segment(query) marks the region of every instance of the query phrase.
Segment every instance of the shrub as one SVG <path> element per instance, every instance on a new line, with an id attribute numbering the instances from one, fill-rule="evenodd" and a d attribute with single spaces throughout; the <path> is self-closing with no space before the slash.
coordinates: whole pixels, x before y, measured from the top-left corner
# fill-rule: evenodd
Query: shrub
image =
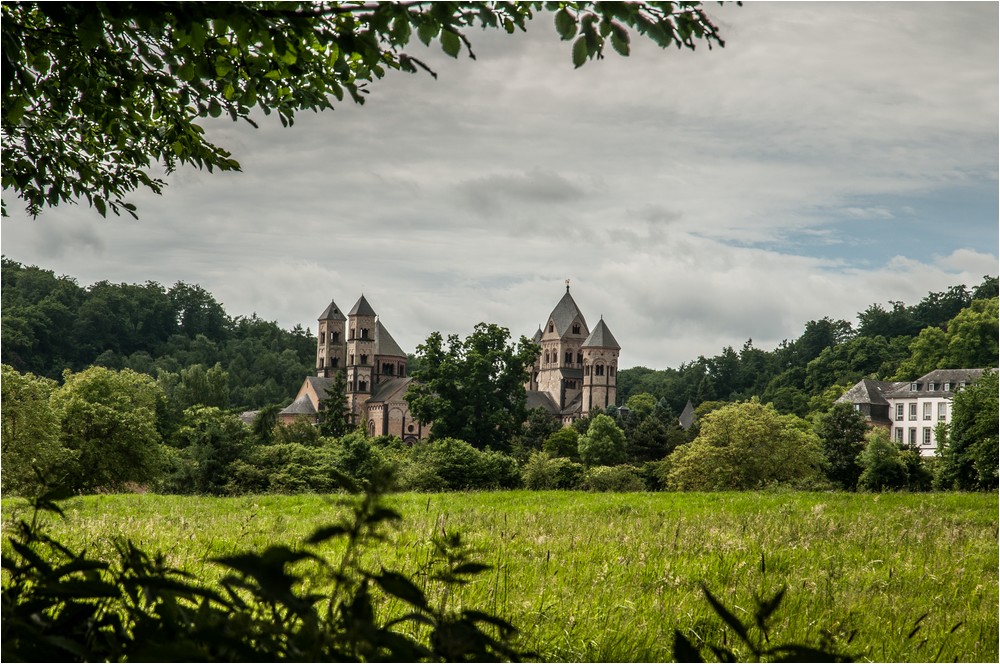
<path id="1" fill-rule="evenodd" d="M 619 465 L 617 466 L 595 466 L 586 471 L 581 488 L 588 491 L 599 492 L 638 492 L 645 491 L 646 486 L 638 469 L 628 465 Z"/>
<path id="2" fill-rule="evenodd" d="M 593 417 L 588 427 L 587 432 L 580 437 L 578 442 L 579 456 L 586 466 L 611 465 L 624 462 L 626 458 L 626 439 L 624 433 L 618 426 L 612 418 L 604 414 L 598 414 Z"/>
<path id="3" fill-rule="evenodd" d="M 570 490 L 578 488 L 584 473 L 584 466 L 564 457 L 553 457 L 544 452 L 534 452 L 521 470 L 521 477 L 525 488 L 533 490 L 544 490 L 565 489 Z"/>
<path id="4" fill-rule="evenodd" d="M 440 478 L 446 490 L 479 490 L 516 488 L 520 483 L 520 474 L 515 460 L 511 457 L 498 452 L 477 450 L 467 442 L 451 438 L 445 438 L 436 441 L 416 444 L 412 449 L 411 457 L 413 461 L 423 465 Z"/>
<path id="5" fill-rule="evenodd" d="M 882 429 L 874 429 L 867 436 L 867 443 L 859 458 L 859 462 L 863 469 L 858 481 L 859 488 L 875 491 L 902 489 L 907 487 L 908 479 L 908 471 L 898 445 L 889 440 L 888 433 Z"/>
<path id="6" fill-rule="evenodd" d="M 578 444 L 579 434 L 573 427 L 565 427 L 554 433 L 544 440 L 542 444 L 542 450 L 550 455 L 550 457 L 564 457 L 575 461 L 579 460 Z"/>

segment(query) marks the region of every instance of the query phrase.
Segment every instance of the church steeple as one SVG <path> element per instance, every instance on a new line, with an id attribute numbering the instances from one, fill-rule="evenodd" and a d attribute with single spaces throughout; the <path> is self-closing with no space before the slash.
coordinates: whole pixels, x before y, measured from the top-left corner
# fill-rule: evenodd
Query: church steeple
<path id="1" fill-rule="evenodd" d="M 344 369 L 346 362 L 346 318 L 332 299 L 330 304 L 320 315 L 318 320 L 317 353 L 316 366 L 317 376 L 324 377 L 333 376 L 335 372 Z"/>

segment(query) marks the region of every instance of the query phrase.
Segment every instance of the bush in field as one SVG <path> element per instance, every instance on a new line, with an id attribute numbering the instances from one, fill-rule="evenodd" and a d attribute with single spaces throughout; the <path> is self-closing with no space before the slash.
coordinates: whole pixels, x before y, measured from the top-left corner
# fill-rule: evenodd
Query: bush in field
<path id="1" fill-rule="evenodd" d="M 216 407 L 193 407 L 185 410 L 171 442 L 176 451 L 174 455 L 174 470 L 164 482 L 163 489 L 170 492 L 218 495 L 226 492 L 230 476 L 230 465 L 248 454 L 252 445 L 252 434 L 250 428 L 235 415 L 224 412 Z"/>
<path id="2" fill-rule="evenodd" d="M 132 483 L 142 484 L 158 479 L 166 460 L 157 426 L 157 406 L 164 396 L 152 377 L 126 369 L 117 371 L 95 366 L 79 373 L 64 372 L 64 385 L 52 394 L 51 405 L 59 415 L 62 445 L 78 454 L 76 463 L 71 466 L 68 487 L 76 491 L 119 490 Z"/>
<path id="3" fill-rule="evenodd" d="M 616 466 L 597 466 L 589 468 L 586 472 L 580 489 L 597 492 L 640 492 L 646 490 L 646 485 L 639 470 L 632 466 L 624 465 Z"/>
<path id="4" fill-rule="evenodd" d="M 525 488 L 533 490 L 577 489 L 584 474 L 584 466 L 564 457 L 551 457 L 547 452 L 534 452 L 522 469 L 521 476 Z"/>
<path id="5" fill-rule="evenodd" d="M 888 432 L 880 428 L 871 430 L 867 437 L 867 443 L 859 458 L 862 471 L 858 481 L 859 488 L 875 491 L 902 489 L 907 487 L 909 476 L 906 463 L 903 458 L 898 445 L 890 440 Z"/>
<path id="6" fill-rule="evenodd" d="M 806 421 L 794 415 L 782 415 L 770 404 L 763 404 L 755 398 L 749 401 L 725 405 L 705 415 L 701 422 L 699 434 L 692 442 L 678 447 L 662 465 L 666 488 L 673 490 L 751 490 L 775 484 L 812 486 L 824 479 L 825 460 L 819 439 Z"/>
<path id="7" fill-rule="evenodd" d="M 229 468 L 230 478 L 224 491 L 231 494 L 262 493 L 294 494 L 299 493 L 328 493 L 336 490 L 338 471 L 335 451 L 329 447 L 315 447 L 294 443 L 285 443 L 257 447 L 244 459 L 234 461 Z"/>
<path id="8" fill-rule="evenodd" d="M 59 418 L 57 412 L 50 407 L 50 399 L 57 386 L 54 381 L 27 373 L 21 374 L 8 365 L 2 365 L 2 408 L 0 414 L 2 421 L 2 435 L 0 439 L 2 450 L 1 466 L 2 490 L 5 494 L 36 495 L 42 488 L 40 476 L 52 482 L 61 482 L 68 466 L 72 466 L 79 453 L 62 446 L 59 439 Z"/>
<path id="9" fill-rule="evenodd" d="M 499 452 L 478 450 L 465 441 L 452 438 L 444 438 L 426 443 L 419 443 L 413 447 L 412 458 L 415 462 L 424 464 L 443 480 L 446 488 L 452 490 L 475 489 L 513 489 L 521 484 L 521 475 L 513 458 Z"/>
<path id="10" fill-rule="evenodd" d="M 611 465 L 622 463 L 626 460 L 626 439 L 624 433 L 610 416 L 603 414 L 593 416 L 586 433 L 580 436 L 578 443 L 579 454 L 581 459 L 586 466 Z"/>

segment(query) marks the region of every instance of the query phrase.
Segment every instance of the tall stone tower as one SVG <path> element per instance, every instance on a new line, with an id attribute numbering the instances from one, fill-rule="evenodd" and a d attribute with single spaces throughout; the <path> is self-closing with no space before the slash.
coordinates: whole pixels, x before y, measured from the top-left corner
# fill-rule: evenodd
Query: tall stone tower
<path id="1" fill-rule="evenodd" d="M 317 351 L 316 369 L 318 377 L 332 377 L 338 371 L 345 370 L 347 355 L 346 318 L 333 300 L 320 316 L 318 320 Z"/>
<path id="2" fill-rule="evenodd" d="M 585 318 L 571 295 L 567 284 L 565 293 L 550 315 L 547 321 L 535 338 L 542 350 L 530 379 L 528 388 L 548 394 L 559 410 L 566 408 L 580 395 L 583 361 L 581 346 L 590 334 Z"/>
<path id="3" fill-rule="evenodd" d="M 347 363 L 347 373 L 348 399 L 351 412 L 356 415 L 361 413 L 362 407 L 371 394 L 374 378 L 376 314 L 363 294 L 348 314 Z"/>
<path id="4" fill-rule="evenodd" d="M 616 403 L 617 362 L 620 350 L 620 346 L 613 336 L 602 318 L 583 343 L 581 349 L 583 360 L 583 378 L 582 411 L 584 415 L 594 410 L 602 410 Z"/>

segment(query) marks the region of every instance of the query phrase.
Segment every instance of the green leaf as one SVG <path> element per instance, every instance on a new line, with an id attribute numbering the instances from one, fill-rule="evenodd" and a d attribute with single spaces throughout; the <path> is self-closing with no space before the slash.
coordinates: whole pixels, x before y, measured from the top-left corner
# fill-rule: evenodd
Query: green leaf
<path id="1" fill-rule="evenodd" d="M 437 23 L 426 21 L 419 25 L 418 30 L 418 37 L 424 45 L 429 46 L 431 41 L 436 37 L 439 31 L 439 27 Z"/>
<path id="2" fill-rule="evenodd" d="M 456 59 L 461 49 L 461 42 L 459 36 L 454 32 L 450 30 L 444 30 L 441 34 L 441 40 L 442 48 L 446 54 Z"/>
<path id="3" fill-rule="evenodd" d="M 93 202 L 94 206 L 102 217 L 106 217 L 106 203 L 102 197 L 94 197 Z"/>
<path id="4" fill-rule="evenodd" d="M 386 593 L 403 600 L 414 606 L 421 608 L 428 608 L 427 600 L 423 592 L 405 576 L 399 573 L 383 569 L 382 573 L 373 577 L 375 581 Z"/>
<path id="5" fill-rule="evenodd" d="M 623 56 L 627 56 L 630 54 L 629 35 L 627 30 L 618 24 L 612 24 L 611 42 L 612 46 L 616 52 Z"/>
<path id="6" fill-rule="evenodd" d="M 574 67 L 578 68 L 586 62 L 588 51 L 587 42 L 585 36 L 580 36 L 573 45 L 572 56 Z"/>
<path id="7" fill-rule="evenodd" d="M 675 637 L 673 652 L 674 659 L 678 662 L 705 662 L 699 651 L 680 631 L 675 629 L 674 633 Z"/>
<path id="8" fill-rule="evenodd" d="M 706 586 L 702 585 L 702 590 L 710 604 L 719 617 L 736 632 L 745 643 L 752 646 L 748 634 L 747 629 L 740 620 L 721 604 L 711 593 Z"/>
<path id="9" fill-rule="evenodd" d="M 480 563 L 470 562 L 459 565 L 452 570 L 452 573 L 457 575 L 462 574 L 469 574 L 474 575 L 493 568 L 489 565 Z"/>
<path id="10" fill-rule="evenodd" d="M 576 21 L 570 13 L 564 7 L 555 14 L 555 23 L 556 29 L 562 40 L 569 40 L 573 38 L 577 31 L 577 26 Z"/>

